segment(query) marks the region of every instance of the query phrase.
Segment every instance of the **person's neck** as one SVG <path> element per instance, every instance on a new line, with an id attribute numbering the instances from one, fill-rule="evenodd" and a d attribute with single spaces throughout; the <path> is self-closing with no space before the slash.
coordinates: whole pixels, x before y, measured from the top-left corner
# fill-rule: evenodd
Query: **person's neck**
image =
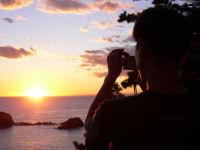
<path id="1" fill-rule="evenodd" d="M 179 95 L 184 94 L 188 92 L 188 89 L 183 85 L 179 79 L 178 75 L 178 71 L 177 70 L 174 66 L 168 65 L 162 68 L 157 69 L 156 67 L 150 69 L 152 70 L 147 72 L 149 73 L 147 75 L 146 73 L 146 78 L 148 86 L 148 90 L 155 92 L 161 93 L 162 94 L 175 95 Z"/>

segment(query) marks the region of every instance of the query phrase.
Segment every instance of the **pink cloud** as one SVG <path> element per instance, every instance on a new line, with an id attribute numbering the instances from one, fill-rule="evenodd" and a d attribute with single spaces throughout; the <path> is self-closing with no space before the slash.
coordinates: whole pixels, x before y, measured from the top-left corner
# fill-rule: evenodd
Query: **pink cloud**
<path id="1" fill-rule="evenodd" d="M 102 11 L 108 13 L 113 13 L 122 9 L 128 9 L 133 8 L 133 4 L 130 5 L 130 3 L 124 3 L 120 2 L 117 0 L 94 0 L 90 3 L 78 0 L 40 0 L 38 4 L 38 8 L 37 9 L 44 12 L 56 14 L 59 13 L 70 13 L 80 15 L 88 14 L 92 12 L 93 11 Z"/>
<path id="2" fill-rule="evenodd" d="M 90 7 L 88 3 L 81 2 L 77 0 L 40 0 L 38 6 L 38 10 L 49 13 L 71 13 L 81 15 L 85 14 L 90 13 Z"/>
<path id="3" fill-rule="evenodd" d="M 130 5 L 130 3 L 123 3 L 117 0 L 94 0 L 94 3 L 91 4 L 93 9 L 97 11 L 101 11 L 109 13 L 113 13 L 119 10 L 124 9 L 129 9 L 133 8 L 133 5 Z"/>
<path id="4" fill-rule="evenodd" d="M 112 50 L 122 48 L 120 47 L 106 47 L 108 48 L 103 48 L 103 50 L 86 50 L 84 54 L 79 56 L 81 59 L 82 60 L 80 66 L 79 64 L 79 69 L 82 69 L 88 71 L 90 75 L 100 78 L 105 77 L 107 74 L 107 57 L 108 55 Z M 125 76 L 126 74 L 126 72 L 122 72 L 122 74 L 120 75 Z"/>
<path id="5" fill-rule="evenodd" d="M 106 65 L 106 63 L 107 53 L 105 51 L 99 50 L 86 50 L 85 53 L 86 54 L 80 55 L 80 58 L 82 58 L 83 62 L 81 65 L 82 66 L 91 66 L 102 65 L 102 66 Z"/>
<path id="6" fill-rule="evenodd" d="M 106 61 L 108 53 L 105 49 L 105 51 L 103 50 L 86 50 L 84 54 L 80 55 L 81 61 L 82 59 L 80 66 L 79 64 L 80 69 L 86 70 L 87 71 L 92 75 L 96 77 L 103 77 L 105 76 L 107 71 L 106 67 L 107 61 Z"/>
<path id="7" fill-rule="evenodd" d="M 16 59 L 21 58 L 25 56 L 32 56 L 36 54 L 32 52 L 34 51 L 31 52 L 22 48 L 17 48 L 9 46 L 4 46 L 6 47 L 0 47 L 0 56 L 8 59 Z"/>

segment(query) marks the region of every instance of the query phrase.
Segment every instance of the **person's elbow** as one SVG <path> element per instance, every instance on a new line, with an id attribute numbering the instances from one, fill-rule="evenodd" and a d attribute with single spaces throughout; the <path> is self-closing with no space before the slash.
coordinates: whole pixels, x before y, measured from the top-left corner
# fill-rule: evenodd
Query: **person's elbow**
<path id="1" fill-rule="evenodd" d="M 98 144 L 97 142 L 96 141 L 95 143 L 96 139 L 93 135 L 93 133 L 87 132 L 86 134 L 85 143 L 87 150 L 95 150 Z"/>

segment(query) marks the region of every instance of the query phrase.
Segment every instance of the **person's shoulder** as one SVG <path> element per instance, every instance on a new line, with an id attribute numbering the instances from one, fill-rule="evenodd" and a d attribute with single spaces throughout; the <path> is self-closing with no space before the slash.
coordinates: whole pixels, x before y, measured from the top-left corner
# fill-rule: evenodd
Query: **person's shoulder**
<path id="1" fill-rule="evenodd" d="M 127 106 L 131 106 L 129 105 L 133 106 L 133 105 L 135 106 L 145 102 L 147 99 L 145 98 L 149 96 L 149 92 L 143 92 L 135 95 L 127 96 L 119 97 L 115 98 L 107 99 L 102 103 L 101 104 L 102 109 L 106 109 L 111 110 L 111 108 L 122 108 Z"/>
<path id="2" fill-rule="evenodd" d="M 188 94 L 189 92 L 190 96 L 194 97 L 196 99 L 200 100 L 200 92 L 194 91 L 189 91 Z"/>
<path id="3" fill-rule="evenodd" d="M 107 104 L 114 103 L 121 103 L 130 101 L 135 102 L 143 100 L 143 98 L 147 97 L 148 95 L 149 97 L 149 91 L 144 91 L 146 92 L 142 92 L 138 94 L 127 96 L 123 96 L 123 97 L 108 99 L 110 100 L 106 101 Z"/>
<path id="4" fill-rule="evenodd" d="M 196 91 L 189 91 L 187 95 L 188 97 L 189 100 L 190 98 L 190 102 L 193 106 L 198 107 L 200 106 L 200 93 Z"/>

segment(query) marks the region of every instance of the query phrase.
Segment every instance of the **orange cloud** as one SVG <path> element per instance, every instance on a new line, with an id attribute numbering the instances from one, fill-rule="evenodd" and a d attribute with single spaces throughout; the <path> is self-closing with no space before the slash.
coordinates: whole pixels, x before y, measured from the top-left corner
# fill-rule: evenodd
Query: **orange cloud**
<path id="1" fill-rule="evenodd" d="M 4 35 L 0 34 L 0 38 L 4 37 L 2 36 Z"/>
<path id="2" fill-rule="evenodd" d="M 129 35 L 131 35 L 132 37 L 133 33 L 133 29 L 132 29 L 128 31 Z"/>
<path id="3" fill-rule="evenodd" d="M 21 8 L 25 6 L 28 6 L 33 3 L 34 0 L 0 0 L 0 9 L 3 9 L 12 10 Z"/>
<path id="4" fill-rule="evenodd" d="M 3 46 L 5 47 L 0 47 L 0 56 L 8 59 L 16 59 L 21 58 L 25 56 L 32 56 L 36 54 L 32 52 L 35 52 L 33 51 L 29 51 L 22 48 L 17 48 L 9 46 Z"/>

